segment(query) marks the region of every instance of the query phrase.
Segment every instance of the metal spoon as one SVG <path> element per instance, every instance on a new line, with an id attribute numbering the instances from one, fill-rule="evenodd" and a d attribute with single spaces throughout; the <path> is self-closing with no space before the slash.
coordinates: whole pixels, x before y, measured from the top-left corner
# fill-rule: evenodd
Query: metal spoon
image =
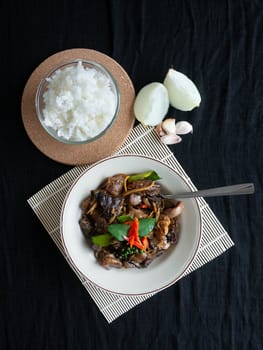
<path id="1" fill-rule="evenodd" d="M 242 183 L 244 184 L 239 184 L 227 186 L 213 188 L 195 191 L 193 192 L 186 192 L 174 194 L 160 194 L 161 197 L 165 199 L 182 199 L 184 198 L 203 197 L 228 196 L 229 195 L 238 195 L 251 194 L 255 192 L 255 188 L 253 183 Z"/>

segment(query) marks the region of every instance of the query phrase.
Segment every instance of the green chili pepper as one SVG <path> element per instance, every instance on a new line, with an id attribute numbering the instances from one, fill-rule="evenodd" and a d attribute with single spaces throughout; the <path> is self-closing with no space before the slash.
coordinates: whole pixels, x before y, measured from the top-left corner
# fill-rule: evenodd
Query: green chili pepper
<path id="1" fill-rule="evenodd" d="M 117 219 L 120 223 L 123 223 L 127 221 L 132 221 L 133 219 L 131 216 L 127 215 L 120 215 L 122 216 L 118 216 Z"/>
<path id="2" fill-rule="evenodd" d="M 93 244 L 103 247 L 108 246 L 111 244 L 113 236 L 107 233 L 105 234 L 103 234 L 94 236 L 93 235 L 91 239 Z"/>
<path id="3" fill-rule="evenodd" d="M 129 176 L 127 181 L 130 182 L 132 182 L 140 180 L 150 180 L 154 181 L 162 178 L 154 171 L 148 171 L 146 172 L 140 173 L 132 175 Z"/>

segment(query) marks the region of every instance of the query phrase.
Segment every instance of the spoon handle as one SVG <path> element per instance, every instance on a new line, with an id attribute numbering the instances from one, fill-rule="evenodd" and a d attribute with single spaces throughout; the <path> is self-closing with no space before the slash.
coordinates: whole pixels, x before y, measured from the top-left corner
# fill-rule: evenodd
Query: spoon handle
<path id="1" fill-rule="evenodd" d="M 202 197 L 210 197 L 221 196 L 234 195 L 238 195 L 251 194 L 255 192 L 255 188 L 253 183 L 244 183 L 242 184 L 241 184 L 226 186 L 200 190 L 192 192 L 187 192 L 169 195 L 162 195 L 163 198 L 170 199 L 181 199 L 185 198 Z"/>

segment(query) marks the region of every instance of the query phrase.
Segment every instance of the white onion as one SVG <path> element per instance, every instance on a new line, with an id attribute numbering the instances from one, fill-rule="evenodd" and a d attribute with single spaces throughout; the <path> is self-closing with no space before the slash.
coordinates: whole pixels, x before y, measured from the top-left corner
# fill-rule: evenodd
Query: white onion
<path id="1" fill-rule="evenodd" d="M 155 126 L 161 122 L 165 116 L 168 111 L 169 107 L 169 101 L 168 92 L 166 88 L 162 83 L 157 82 L 153 82 L 144 86 L 138 93 L 135 99 L 134 106 L 134 111 L 136 119 L 145 125 L 151 126 Z"/>
<path id="2" fill-rule="evenodd" d="M 194 108 L 199 106 L 201 102 L 201 97 L 199 92 L 195 84 L 184 74 L 175 70 L 175 69 L 170 68 L 168 71 L 164 80 L 164 84 L 168 91 L 169 99 L 171 106 L 179 110 L 184 111 L 190 111 Z"/>

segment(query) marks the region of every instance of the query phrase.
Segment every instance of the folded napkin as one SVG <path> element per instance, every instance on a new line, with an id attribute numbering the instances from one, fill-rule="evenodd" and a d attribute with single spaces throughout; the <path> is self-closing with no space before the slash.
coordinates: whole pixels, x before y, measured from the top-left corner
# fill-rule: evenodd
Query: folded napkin
<path id="1" fill-rule="evenodd" d="M 141 296 L 129 296 L 114 294 L 106 291 L 94 285 L 72 266 L 64 251 L 60 235 L 60 213 L 65 196 L 69 188 L 73 182 L 89 165 L 84 165 L 75 167 L 46 186 L 27 200 L 29 204 L 63 255 L 106 319 L 110 323 L 126 312 L 155 294 L 153 293 Z M 203 198 L 198 198 L 203 222 L 202 233 L 202 238 L 197 255 L 182 277 L 188 274 L 217 257 L 235 244 L 231 239 L 207 203 Z M 167 145 L 161 143 L 153 128 L 137 125 L 132 131 L 121 148 L 115 153 L 120 155 L 131 154 L 141 154 L 155 158 L 167 164 L 178 172 L 186 181 L 192 190 L 196 190 L 196 188 Z"/>

